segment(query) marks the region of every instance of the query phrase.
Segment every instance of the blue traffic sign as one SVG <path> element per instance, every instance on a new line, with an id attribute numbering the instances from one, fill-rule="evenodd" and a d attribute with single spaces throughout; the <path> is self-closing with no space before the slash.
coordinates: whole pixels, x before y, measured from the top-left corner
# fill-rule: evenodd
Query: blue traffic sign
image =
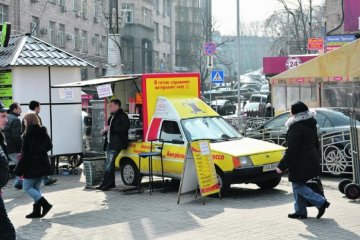
<path id="1" fill-rule="evenodd" d="M 212 42 L 208 42 L 204 44 L 203 49 L 205 55 L 211 55 L 215 54 L 216 50 L 216 44 Z"/>
<path id="2" fill-rule="evenodd" d="M 212 83 L 224 83 L 224 71 L 222 70 L 213 70 L 211 73 L 211 77 Z"/>

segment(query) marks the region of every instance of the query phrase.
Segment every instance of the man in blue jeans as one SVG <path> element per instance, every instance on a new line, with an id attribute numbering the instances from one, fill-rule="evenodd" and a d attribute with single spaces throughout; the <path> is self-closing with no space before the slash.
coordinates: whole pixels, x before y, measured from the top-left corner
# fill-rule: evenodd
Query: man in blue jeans
<path id="1" fill-rule="evenodd" d="M 101 184 L 95 188 L 100 190 L 105 191 L 115 187 L 115 159 L 116 157 L 122 149 L 126 149 L 128 146 L 128 131 L 130 127 L 129 119 L 127 115 L 121 107 L 121 103 L 119 99 L 112 99 L 109 104 L 109 108 L 111 115 L 108 120 L 107 125 L 101 132 L 104 135 L 106 135 L 104 149 L 106 152 L 107 158 L 105 164 L 105 168 L 103 178 Z"/>
<path id="2" fill-rule="evenodd" d="M 6 185 L 9 177 L 9 171 L 8 160 L 6 156 L 6 148 L 5 139 L 2 133 L 0 133 L 0 239 L 12 240 L 16 240 L 16 234 L 15 229 L 7 214 L 2 196 L 3 193 L 1 188 Z M 7 117 L 7 110 L 4 106 L 0 100 L 0 130 L 3 130 L 8 120 Z"/>

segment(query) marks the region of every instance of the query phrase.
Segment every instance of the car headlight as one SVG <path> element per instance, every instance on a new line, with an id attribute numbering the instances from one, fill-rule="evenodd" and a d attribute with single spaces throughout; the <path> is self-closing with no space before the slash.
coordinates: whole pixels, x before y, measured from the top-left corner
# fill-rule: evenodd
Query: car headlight
<path id="1" fill-rule="evenodd" d="M 285 150 L 280 153 L 282 153 L 282 157 L 284 157 L 286 152 Z"/>
<path id="2" fill-rule="evenodd" d="M 243 167 L 249 167 L 253 166 L 253 164 L 249 156 L 241 156 L 243 157 L 239 157 L 240 163 L 242 168 Z"/>

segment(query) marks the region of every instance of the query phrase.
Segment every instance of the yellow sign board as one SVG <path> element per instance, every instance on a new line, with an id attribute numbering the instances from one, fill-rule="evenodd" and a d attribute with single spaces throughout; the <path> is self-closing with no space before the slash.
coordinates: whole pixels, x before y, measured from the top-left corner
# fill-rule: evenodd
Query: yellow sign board
<path id="1" fill-rule="evenodd" d="M 193 155 L 196 170 L 201 196 L 205 196 L 220 192 L 220 187 L 217 178 L 215 166 L 213 161 L 209 144 L 209 141 L 205 141 L 201 140 L 202 141 L 195 141 L 190 144 Z"/>

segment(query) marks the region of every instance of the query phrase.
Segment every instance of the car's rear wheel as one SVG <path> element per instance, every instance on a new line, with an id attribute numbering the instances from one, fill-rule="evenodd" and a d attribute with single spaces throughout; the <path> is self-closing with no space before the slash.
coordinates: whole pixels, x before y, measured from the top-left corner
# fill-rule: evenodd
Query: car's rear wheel
<path id="1" fill-rule="evenodd" d="M 121 177 L 124 184 L 130 186 L 134 186 L 138 185 L 141 179 L 140 173 L 137 166 L 136 165 L 132 160 L 125 160 L 125 162 L 121 165 L 120 170 Z"/>
<path id="2" fill-rule="evenodd" d="M 280 183 L 281 179 L 281 177 L 276 177 L 278 178 L 270 179 L 265 181 L 259 182 L 256 183 L 256 185 L 262 189 L 272 189 L 276 187 Z"/>

